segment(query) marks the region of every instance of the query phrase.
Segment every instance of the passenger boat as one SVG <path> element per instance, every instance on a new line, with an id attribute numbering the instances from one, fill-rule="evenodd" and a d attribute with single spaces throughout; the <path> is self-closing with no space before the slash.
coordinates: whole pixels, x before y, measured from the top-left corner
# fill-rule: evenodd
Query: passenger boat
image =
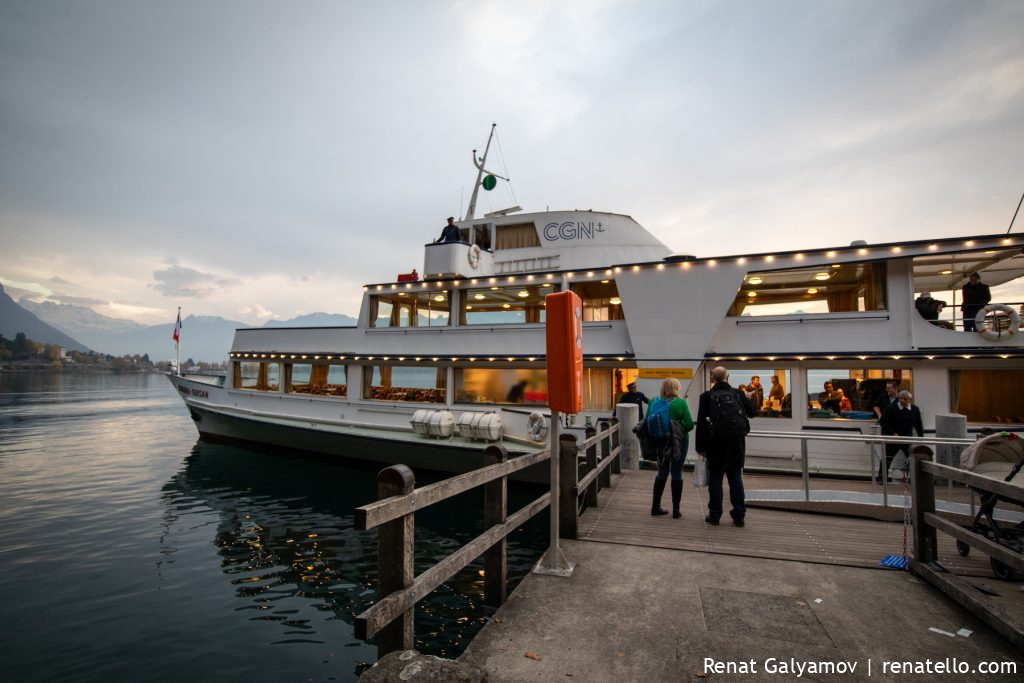
<path id="1" fill-rule="evenodd" d="M 757 431 L 873 430 L 872 406 L 888 379 L 913 393 L 929 432 L 937 415 L 964 414 L 970 430 L 985 426 L 1024 429 L 1024 342 L 1017 310 L 1024 291 L 1024 233 L 1001 234 L 737 255 L 696 256 L 676 254 L 627 215 L 586 210 L 522 213 L 517 209 L 474 217 L 476 194 L 488 175 L 473 151 L 479 172 L 467 216 L 458 222 L 459 241 L 425 243 L 422 277 L 412 274 L 365 285 L 357 325 L 349 327 L 238 329 L 234 335 L 227 377 L 217 384 L 205 378 L 170 375 L 202 437 L 240 440 L 457 473 L 481 466 L 484 447 L 500 439 L 513 455 L 546 448 L 549 416 L 545 364 L 545 295 L 570 289 L 582 299 L 584 323 L 584 410 L 561 428 L 578 430 L 611 414 L 630 381 L 652 398 L 666 376 L 681 379 L 692 413 L 715 365 L 728 367 L 734 387 L 760 376 L 764 399 L 751 427 Z M 812 471 L 852 474 L 872 472 L 863 447 L 812 446 L 809 456 Z M 788 469 L 799 463 L 799 447 L 789 440 L 750 438 L 747 463 Z M 965 330 L 956 297 L 972 271 L 993 289 L 993 302 L 978 315 L 978 331 Z M 940 320 L 926 320 L 915 309 L 915 295 L 927 291 L 953 298 Z M 825 380 L 843 390 L 851 405 L 842 411 L 823 390 Z"/>

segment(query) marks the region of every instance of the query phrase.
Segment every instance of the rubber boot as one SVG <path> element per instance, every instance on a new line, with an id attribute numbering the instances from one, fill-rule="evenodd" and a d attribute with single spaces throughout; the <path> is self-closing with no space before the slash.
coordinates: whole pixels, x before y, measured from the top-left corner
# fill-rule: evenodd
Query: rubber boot
<path id="1" fill-rule="evenodd" d="M 665 509 L 660 507 L 661 499 L 666 485 L 667 479 L 660 480 L 656 478 L 654 484 L 652 505 L 651 512 L 652 516 L 666 515 L 669 512 Z"/>
<path id="2" fill-rule="evenodd" d="M 680 507 L 683 485 L 683 480 L 672 480 L 671 485 L 672 507 L 672 515 L 674 519 L 679 519 L 681 516 Z"/>

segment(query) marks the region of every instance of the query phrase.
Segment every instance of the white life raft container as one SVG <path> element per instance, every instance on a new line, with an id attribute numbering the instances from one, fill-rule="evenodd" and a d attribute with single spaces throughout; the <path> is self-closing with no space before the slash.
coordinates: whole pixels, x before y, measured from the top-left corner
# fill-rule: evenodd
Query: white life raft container
<path id="1" fill-rule="evenodd" d="M 424 436 L 447 438 L 453 436 L 455 429 L 455 419 L 451 412 L 443 410 L 419 409 L 412 415 L 411 424 L 415 433 Z"/>
<path id="2" fill-rule="evenodd" d="M 488 441 L 495 441 L 501 439 L 503 422 L 501 417 L 498 413 L 464 412 L 459 415 L 456 422 L 459 435 L 465 438 Z"/>

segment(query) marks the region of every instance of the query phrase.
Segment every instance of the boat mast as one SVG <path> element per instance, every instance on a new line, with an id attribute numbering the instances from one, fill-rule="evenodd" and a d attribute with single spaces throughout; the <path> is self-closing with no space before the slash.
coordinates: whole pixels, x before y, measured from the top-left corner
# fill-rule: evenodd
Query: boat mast
<path id="1" fill-rule="evenodd" d="M 478 193 L 483 181 L 484 174 L 493 175 L 503 180 L 508 181 L 508 179 L 495 173 L 485 170 L 485 166 L 489 148 L 495 133 L 496 123 L 492 123 L 492 126 L 488 140 L 485 147 L 483 157 L 478 159 L 476 155 L 477 150 L 473 149 L 473 158 L 474 164 L 478 169 L 478 174 L 467 210 L 465 220 L 472 220 L 475 216 L 475 211 Z"/>

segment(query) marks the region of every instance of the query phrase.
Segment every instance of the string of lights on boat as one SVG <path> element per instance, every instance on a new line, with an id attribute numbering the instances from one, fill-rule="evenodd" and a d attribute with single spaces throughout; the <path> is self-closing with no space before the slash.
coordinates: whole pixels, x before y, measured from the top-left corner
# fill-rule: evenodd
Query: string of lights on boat
<path id="1" fill-rule="evenodd" d="M 544 271 L 527 274 L 486 276 L 474 278 L 441 278 L 408 282 L 369 284 L 363 287 L 364 292 L 440 289 L 468 284 L 473 285 L 483 284 L 498 285 L 549 283 L 561 278 L 587 280 L 599 277 L 609 277 L 624 272 L 639 272 L 643 270 L 670 271 L 675 269 L 684 271 L 699 267 L 713 268 L 730 265 L 747 267 L 765 264 L 769 266 L 777 260 L 792 258 L 797 264 L 811 257 L 817 257 L 840 261 L 850 258 L 861 260 L 886 259 L 896 255 L 911 256 L 937 252 L 942 248 L 956 247 L 966 249 L 1016 246 L 1024 243 L 1024 234 L 1017 233 L 1009 236 L 999 235 L 980 236 L 973 239 L 929 240 L 874 245 L 856 244 L 844 248 L 766 253 L 733 257 L 699 258 L 688 256 L 668 256 L 665 261 L 618 265 L 578 272 L 572 271 Z M 824 273 L 822 279 L 828 279 L 828 274 Z M 985 253 L 996 253 L 994 249 Z"/>
<path id="2" fill-rule="evenodd" d="M 876 360 L 882 359 L 901 360 L 921 360 L 994 358 L 1007 359 L 1024 357 L 1024 351 L 1016 353 L 1006 353 L 1005 348 L 983 349 L 972 347 L 968 349 L 945 349 L 940 352 L 916 350 L 901 352 L 864 352 L 836 354 L 809 353 L 793 354 L 723 354 L 709 355 L 702 358 L 646 358 L 645 363 L 680 362 L 684 363 L 719 362 L 780 362 Z M 230 358 L 236 360 L 277 360 L 412 363 L 494 363 L 502 362 L 546 363 L 546 355 L 465 356 L 457 355 L 431 356 L 408 356 L 326 353 L 304 354 L 254 351 L 229 353 Z M 584 355 L 584 363 L 636 362 L 633 353 L 614 356 L 602 355 Z"/>

